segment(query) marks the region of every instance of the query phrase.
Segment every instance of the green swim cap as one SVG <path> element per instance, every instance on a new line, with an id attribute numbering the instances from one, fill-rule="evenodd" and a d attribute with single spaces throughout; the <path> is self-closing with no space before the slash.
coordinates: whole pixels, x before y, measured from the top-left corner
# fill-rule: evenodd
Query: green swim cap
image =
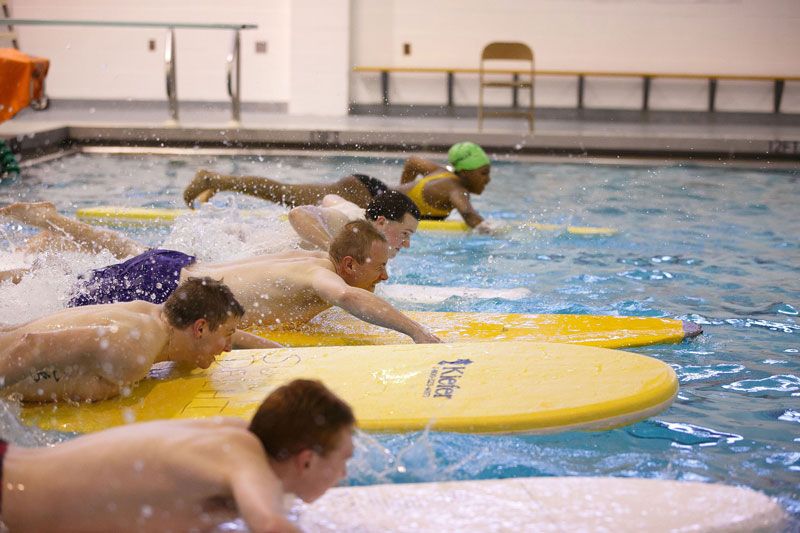
<path id="1" fill-rule="evenodd" d="M 476 144 L 471 142 L 460 142 L 451 147 L 448 154 L 450 163 L 452 164 L 456 172 L 463 170 L 472 170 L 490 164 L 489 160 L 482 148 Z"/>

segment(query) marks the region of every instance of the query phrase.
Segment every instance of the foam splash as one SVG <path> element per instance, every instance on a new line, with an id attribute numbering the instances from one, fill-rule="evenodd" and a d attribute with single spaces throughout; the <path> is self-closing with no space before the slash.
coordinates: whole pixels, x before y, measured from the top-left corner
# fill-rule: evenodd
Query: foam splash
<path id="1" fill-rule="evenodd" d="M 0 435 L 5 440 L 14 445 L 29 447 L 36 447 L 51 446 L 72 438 L 74 434 L 52 431 L 44 431 L 36 427 L 32 427 L 21 422 L 20 417 L 21 407 L 19 403 L 10 400 L 0 399 Z"/>
<path id="2" fill-rule="evenodd" d="M 18 284 L 7 281 L 0 284 L 0 323 L 11 324 L 23 323 L 43 315 L 57 311 L 66 307 L 79 274 L 117 262 L 111 253 L 105 252 L 93 255 L 76 252 L 45 252 L 34 257 L 23 255 L 17 250 L 0 250 L 0 269 L 4 270 L 12 268 L 29 268 L 29 273 L 25 274 Z"/>
<path id="3" fill-rule="evenodd" d="M 199 260 L 213 262 L 228 261 L 296 249 L 299 245 L 299 238 L 285 218 L 286 210 L 280 206 L 259 210 L 259 214 L 247 216 L 235 208 L 220 208 L 212 206 L 205 206 L 196 212 L 177 217 L 170 233 L 160 247 L 181 251 L 196 256 Z"/>

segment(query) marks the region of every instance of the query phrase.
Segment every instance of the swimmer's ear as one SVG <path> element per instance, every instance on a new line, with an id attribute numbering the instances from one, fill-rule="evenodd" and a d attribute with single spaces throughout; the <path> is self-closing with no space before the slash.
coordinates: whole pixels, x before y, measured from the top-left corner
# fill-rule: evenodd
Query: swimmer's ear
<path id="1" fill-rule="evenodd" d="M 293 459 L 297 468 L 302 471 L 303 470 L 307 470 L 311 467 L 312 463 L 315 453 L 310 449 L 304 449 L 295 455 Z"/>
<path id="2" fill-rule="evenodd" d="M 195 338 L 201 338 L 206 332 L 209 329 L 207 319 L 201 318 L 195 321 L 192 327 Z"/>
<path id="3" fill-rule="evenodd" d="M 345 256 L 341 261 L 343 269 L 347 272 L 352 272 L 357 262 L 352 256 Z"/>

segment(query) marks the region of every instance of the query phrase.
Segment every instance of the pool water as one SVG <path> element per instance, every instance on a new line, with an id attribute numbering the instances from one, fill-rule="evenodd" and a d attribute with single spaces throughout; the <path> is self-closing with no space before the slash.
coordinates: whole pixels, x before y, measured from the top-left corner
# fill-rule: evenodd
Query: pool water
<path id="1" fill-rule="evenodd" d="M 486 436 L 425 432 L 397 435 L 359 434 L 356 457 L 349 464 L 348 484 L 567 475 L 621 476 L 721 482 L 758 489 L 778 499 L 800 523 L 800 231 L 800 171 L 670 165 L 657 166 L 560 164 L 500 160 L 492 165 L 492 184 L 472 202 L 485 218 L 510 221 L 532 221 L 616 228 L 617 235 L 590 237 L 515 229 L 504 239 L 466 234 L 420 233 L 392 263 L 389 282 L 432 285 L 531 289 L 532 295 L 520 300 L 452 298 L 437 304 L 395 302 L 407 310 L 534 313 L 570 313 L 664 317 L 692 320 L 704 326 L 704 336 L 675 345 L 658 345 L 633 350 L 669 363 L 679 375 L 681 390 L 673 407 L 648 420 L 610 431 L 539 436 Z M 229 173 L 263 175 L 294 183 L 330 180 L 355 172 L 370 174 L 390 184 L 398 183 L 403 157 L 196 156 L 157 156 L 78 154 L 28 168 L 24 180 L 0 186 L 0 201 L 52 201 L 62 213 L 73 215 L 76 208 L 101 204 L 181 207 L 181 192 L 198 167 Z M 283 249 L 296 241 L 279 217 L 286 209 L 225 192 L 213 200 L 219 206 L 268 208 L 276 215 L 263 221 L 244 220 L 229 208 L 205 217 L 214 224 L 179 221 L 175 228 L 125 229 L 128 233 L 151 245 L 163 243 L 210 260 Z M 39 259 L 37 275 L 16 286 L 0 285 L 0 321 L 12 322 L 63 306 L 69 278 L 86 268 L 113 262 L 113 258 L 60 254 Z M 0 228 L 0 267 L 32 261 L 11 250 L 34 231 L 4 219 Z M 13 404 L 0 417 L 0 430 L 13 441 L 42 444 L 64 437 L 16 426 Z"/>

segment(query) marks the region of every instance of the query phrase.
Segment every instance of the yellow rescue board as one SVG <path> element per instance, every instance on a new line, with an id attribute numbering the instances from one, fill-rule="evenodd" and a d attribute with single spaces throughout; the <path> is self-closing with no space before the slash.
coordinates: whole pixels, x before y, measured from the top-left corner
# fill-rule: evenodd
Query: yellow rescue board
<path id="1" fill-rule="evenodd" d="M 788 531 L 789 517 L 780 504 L 764 494 L 751 489 L 711 483 L 631 478 L 569 477 L 540 477 L 492 480 L 394 484 L 334 488 L 312 504 L 295 503 L 290 514 L 298 517 L 298 524 L 302 530 L 320 533 L 351 531 L 363 533 L 380 533 L 400 530 L 398 523 L 417 525 L 407 530 L 430 531 L 487 532 L 491 531 L 564 532 L 714 532 L 743 533 Z"/>
<path id="2" fill-rule="evenodd" d="M 673 368 L 656 359 L 622 351 L 562 344 L 506 342 L 344 347 L 286 348 L 267 350 L 243 350 L 224 354 L 208 369 L 181 374 L 169 365 L 155 370 L 126 397 L 85 405 L 31 406 L 23 408 L 22 419 L 46 429 L 91 432 L 128 422 L 223 415 L 249 419 L 264 397 L 277 386 L 296 378 L 312 378 L 321 380 L 352 405 L 360 428 L 367 431 L 400 432 L 429 428 L 441 431 L 480 433 L 551 433 L 572 430 L 602 430 L 634 422 L 661 412 L 673 402 L 679 388 Z"/>
<path id="3" fill-rule="evenodd" d="M 622 348 L 669 343 L 679 343 L 685 338 L 699 335 L 702 330 L 695 323 L 671 319 L 640 317 L 623 317 L 592 315 L 523 314 L 406 311 L 406 315 L 425 326 L 433 333 L 446 342 L 490 341 L 521 341 L 566 343 L 611 348 Z M 397 332 L 366 323 L 337 308 L 332 308 L 316 317 L 308 323 L 291 330 L 275 330 L 264 328 L 249 328 L 251 332 L 289 346 L 358 345 L 411 343 L 410 337 Z"/>
<path id="4" fill-rule="evenodd" d="M 77 210 L 77 217 L 87 223 L 123 226 L 129 226 L 170 225 L 177 216 L 193 212 L 188 209 L 139 208 L 115 206 L 98 206 L 87 208 Z M 521 229 L 530 228 L 545 231 L 560 231 L 573 234 L 591 235 L 616 233 L 615 229 L 598 227 L 583 227 L 553 224 L 510 222 Z M 468 231 L 472 229 L 465 222 L 450 220 L 438 221 L 424 220 L 419 223 L 418 231 Z M 239 212 L 246 216 L 259 216 L 259 210 L 245 211 Z"/>

